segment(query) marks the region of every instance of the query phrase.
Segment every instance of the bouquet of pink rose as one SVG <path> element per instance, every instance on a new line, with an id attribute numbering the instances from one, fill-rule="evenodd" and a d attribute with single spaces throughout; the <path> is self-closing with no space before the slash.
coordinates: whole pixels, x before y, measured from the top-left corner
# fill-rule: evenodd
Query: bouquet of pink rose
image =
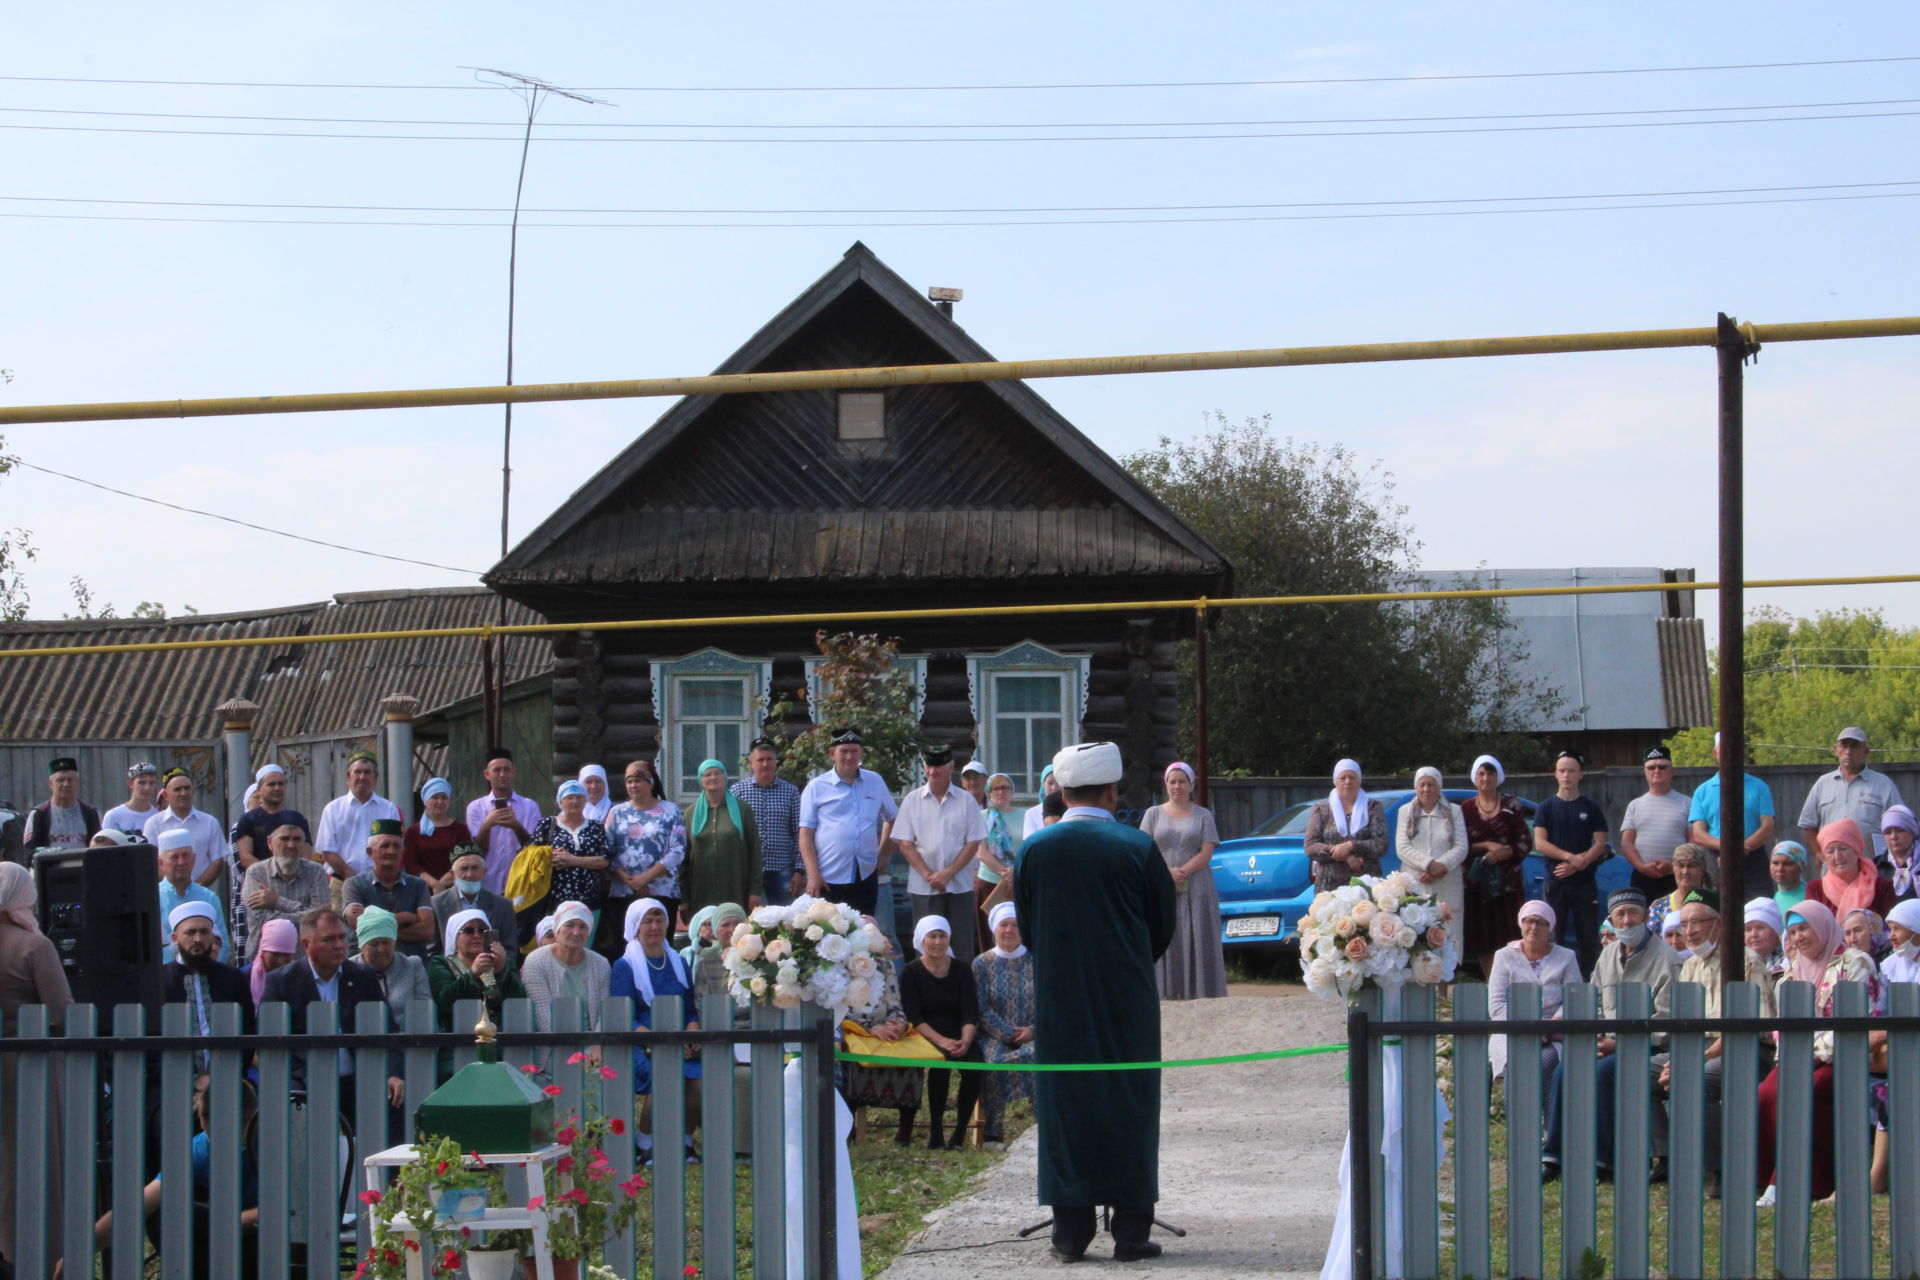
<path id="1" fill-rule="evenodd" d="M 1451 915 L 1450 907 L 1440 904 L 1403 870 L 1384 877 L 1358 877 L 1345 887 L 1319 893 L 1298 927 L 1302 959 L 1308 989 L 1325 999 L 1350 1001 L 1370 983 L 1384 990 L 1407 984 L 1433 985 L 1452 980 L 1458 958 L 1445 926 Z"/>
<path id="2" fill-rule="evenodd" d="M 811 1002 L 833 1011 L 836 1020 L 869 1010 L 880 997 L 883 981 L 877 970 L 886 960 L 887 940 L 877 927 L 869 926 L 848 906 L 802 895 L 788 906 L 770 905 L 756 910 L 736 928 L 724 958 L 730 992 L 742 1007 L 756 1001 L 787 1009 Z"/>

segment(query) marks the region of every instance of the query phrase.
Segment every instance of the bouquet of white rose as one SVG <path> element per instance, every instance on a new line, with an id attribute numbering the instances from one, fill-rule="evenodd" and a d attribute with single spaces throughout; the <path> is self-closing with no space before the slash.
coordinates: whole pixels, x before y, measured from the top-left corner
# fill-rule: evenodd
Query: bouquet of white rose
<path id="1" fill-rule="evenodd" d="M 1433 985 L 1453 979 L 1458 957 L 1445 927 L 1451 908 L 1436 902 L 1409 873 L 1398 871 L 1385 877 L 1360 876 L 1344 887 L 1319 893 L 1298 927 L 1307 987 L 1325 1000 L 1350 1000 L 1370 983 L 1385 990 L 1407 984 Z"/>
<path id="2" fill-rule="evenodd" d="M 724 958 L 730 992 L 742 1007 L 758 1000 L 785 1009 L 807 1002 L 832 1010 L 836 1019 L 870 1010 L 882 992 L 878 965 L 886 962 L 887 940 L 879 930 L 864 923 L 850 907 L 802 895 L 788 906 L 769 905 L 758 909 L 736 928 Z"/>

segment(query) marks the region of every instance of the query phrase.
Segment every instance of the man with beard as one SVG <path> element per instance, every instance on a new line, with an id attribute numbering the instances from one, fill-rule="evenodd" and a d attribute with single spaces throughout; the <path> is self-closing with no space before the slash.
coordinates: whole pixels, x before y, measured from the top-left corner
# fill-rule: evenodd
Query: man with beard
<path id="1" fill-rule="evenodd" d="M 294 824 L 311 840 L 311 825 L 304 815 L 285 806 L 286 776 L 281 765 L 268 763 L 256 770 L 252 806 L 234 823 L 229 835 L 229 885 L 240 886 L 247 870 L 267 856 L 270 834 L 283 825 Z M 248 939 L 248 909 L 242 892 L 232 893 L 230 926 L 236 952 L 245 947 Z"/>
<path id="2" fill-rule="evenodd" d="M 221 902 L 212 891 L 193 881 L 195 854 L 191 833 L 181 827 L 161 833 L 159 840 L 158 863 L 161 876 L 158 888 L 161 917 L 171 922 L 174 914 L 183 904 L 202 903 L 215 913 L 214 933 L 222 955 L 231 955 L 224 923 L 216 918 L 221 914 Z M 162 946 L 162 961 L 176 960 L 175 944 L 169 939 Z"/>
<path id="3" fill-rule="evenodd" d="M 1038 1064 L 1154 1061 L 1161 1051 L 1160 1010 L 1154 966 L 1174 935 L 1177 897 L 1169 870 L 1150 837 L 1116 821 L 1117 786 L 1124 774 L 1121 752 L 1113 743 L 1086 743 L 1066 748 L 1054 757 L 1053 772 L 1068 806 L 1065 818 L 1025 841 L 1014 866 L 1015 911 L 1034 960 L 1035 1004 L 1034 1042 Z M 1096 1233 L 1096 1207 L 1109 1205 L 1116 1262 L 1158 1257 L 1162 1246 L 1148 1239 L 1158 1195 L 1160 1073 L 1157 1069 L 1039 1073 L 1034 1088 L 1039 1133 L 1038 1200 L 1053 1209 L 1052 1251 L 1063 1262 L 1079 1262 Z"/>
<path id="4" fill-rule="evenodd" d="M 289 823 L 277 828 L 268 838 L 270 857 L 257 862 L 245 872 L 240 897 L 247 909 L 247 961 L 251 961 L 259 945 L 260 931 L 269 920 L 280 919 L 299 920 L 308 911 L 331 902 L 331 879 L 322 864 L 304 857 L 305 835 L 299 826 Z"/>
<path id="5" fill-rule="evenodd" d="M 255 1013 L 247 972 L 216 959 L 218 911 L 202 902 L 187 901 L 174 908 L 168 916 L 172 949 L 177 957 L 163 966 L 162 1003 L 185 1003 L 191 1008 L 190 1035 L 211 1035 L 211 1006 L 228 1003 L 241 1007 L 241 1034 L 252 1035 L 255 1030 Z M 204 1074 L 203 1064 L 196 1064 L 196 1074 Z"/>

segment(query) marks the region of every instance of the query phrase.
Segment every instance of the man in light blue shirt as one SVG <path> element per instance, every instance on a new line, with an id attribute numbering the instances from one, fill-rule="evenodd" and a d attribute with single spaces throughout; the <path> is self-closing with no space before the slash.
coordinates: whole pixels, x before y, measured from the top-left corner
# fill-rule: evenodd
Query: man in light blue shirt
<path id="1" fill-rule="evenodd" d="M 1771 789 L 1763 779 L 1743 773 L 1743 821 L 1745 829 L 1741 860 L 1743 885 L 1721 887 L 1723 903 L 1771 895 L 1772 887 L 1768 865 L 1768 851 L 1776 833 L 1777 823 Z M 1708 866 L 1715 868 L 1720 854 L 1721 796 L 1720 775 L 1716 773 L 1701 782 L 1693 793 L 1688 816 L 1690 840 L 1713 854 Z M 1716 733 L 1713 749 L 1717 765 L 1721 757 L 1720 734 Z"/>
<path id="2" fill-rule="evenodd" d="M 835 729 L 831 739 L 832 770 L 814 777 L 802 791 L 798 824 L 798 837 L 809 895 L 847 904 L 864 913 L 873 914 L 877 908 L 879 875 L 885 870 L 884 844 L 898 810 L 882 776 L 861 766 L 863 748 L 860 733 L 852 728 Z"/>
<path id="3" fill-rule="evenodd" d="M 158 861 L 161 877 L 158 887 L 160 919 L 169 920 L 175 908 L 186 902 L 202 903 L 212 908 L 219 949 L 215 957 L 231 964 L 233 957 L 221 902 L 211 890 L 194 882 L 193 873 L 197 856 L 193 834 L 187 827 L 176 827 L 160 833 Z M 170 933 L 162 944 L 162 963 L 171 962 L 178 958 Z"/>

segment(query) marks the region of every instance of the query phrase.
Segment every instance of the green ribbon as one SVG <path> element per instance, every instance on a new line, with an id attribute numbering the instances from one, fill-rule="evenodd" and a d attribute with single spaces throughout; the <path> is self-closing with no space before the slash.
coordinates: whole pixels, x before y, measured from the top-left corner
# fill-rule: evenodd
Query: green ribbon
<path id="1" fill-rule="evenodd" d="M 1322 1044 L 1305 1047 L 1219 1056 L 1161 1061 L 1078 1063 L 1002 1063 L 938 1061 L 836 1052 L 836 1060 L 872 1066 L 1024 1072 L 1075 1072 L 1179 1068 L 1238 1064 L 1343 1052 L 1349 1047 L 1344 1044 Z"/>

